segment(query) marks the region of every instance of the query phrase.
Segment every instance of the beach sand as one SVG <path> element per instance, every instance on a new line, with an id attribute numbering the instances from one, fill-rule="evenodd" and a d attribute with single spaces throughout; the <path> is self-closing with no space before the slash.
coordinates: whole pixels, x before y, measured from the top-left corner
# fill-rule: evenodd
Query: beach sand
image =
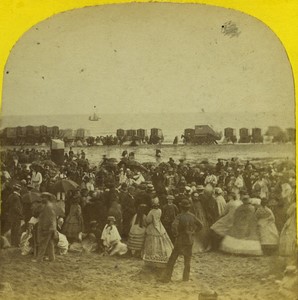
<path id="1" fill-rule="evenodd" d="M 280 298 L 278 294 L 278 285 L 274 282 L 282 276 L 281 262 L 275 257 L 243 257 L 228 255 L 218 252 L 195 254 L 192 259 L 191 270 L 191 280 L 187 282 L 182 282 L 183 261 L 182 257 L 178 259 L 171 282 L 167 284 L 163 284 L 156 281 L 156 277 L 161 274 L 161 270 L 155 274 L 150 270 L 146 269 L 142 260 L 133 258 L 101 256 L 97 253 L 87 254 L 69 253 L 65 256 L 58 256 L 55 262 L 44 262 L 40 264 L 30 262 L 33 256 L 21 256 L 19 249 L 2 250 L 0 259 L 1 283 L 9 283 L 11 291 L 0 293 L 0 299 L 99 299 L 103 300 L 144 299 L 148 300 L 167 299 L 177 300 L 182 299 L 193 300 L 198 299 L 198 294 L 208 288 L 214 290 L 219 295 L 218 299 L 227 300 L 264 299 L 268 300 Z"/>

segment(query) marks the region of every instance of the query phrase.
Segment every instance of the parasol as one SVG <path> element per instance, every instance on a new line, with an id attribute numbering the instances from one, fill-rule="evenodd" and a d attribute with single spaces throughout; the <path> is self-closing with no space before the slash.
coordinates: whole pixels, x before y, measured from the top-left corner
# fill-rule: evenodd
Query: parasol
<path id="1" fill-rule="evenodd" d="M 51 193 L 47 192 L 43 192 L 42 194 L 41 192 L 41 196 L 45 196 L 52 202 L 56 202 L 57 198 L 56 200 L 56 196 Z"/>
<path id="2" fill-rule="evenodd" d="M 51 160 L 45 160 L 41 162 L 42 165 L 45 166 L 43 165 L 48 165 L 50 167 L 54 167 L 52 168 L 56 167 L 56 164 Z"/>
<path id="3" fill-rule="evenodd" d="M 132 169 L 136 169 L 141 170 L 148 172 L 147 168 L 142 165 L 142 164 L 138 162 L 133 160 L 130 160 L 125 163 L 126 165 L 126 167 L 128 167 Z"/>
<path id="4" fill-rule="evenodd" d="M 43 192 L 42 195 L 47 197 L 52 203 L 53 210 L 55 211 L 56 215 L 56 216 L 63 217 L 65 216 L 65 213 L 62 207 L 61 206 L 61 202 L 59 201 L 57 201 L 56 196 L 48 192 Z"/>
<path id="5" fill-rule="evenodd" d="M 108 161 L 107 162 L 111 163 L 112 164 L 117 164 L 118 162 L 119 161 L 115 158 L 110 158 L 106 160 Z"/>
<path id="6" fill-rule="evenodd" d="M 67 193 L 69 191 L 75 190 L 80 186 L 77 183 L 69 179 L 63 179 L 58 181 L 54 184 L 53 189 L 56 192 L 63 192 Z"/>
<path id="7" fill-rule="evenodd" d="M 31 203 L 41 201 L 41 197 L 40 199 L 41 194 L 39 192 L 35 191 L 30 191 L 26 193 L 25 193 L 22 198 L 22 202 L 25 203 Z"/>

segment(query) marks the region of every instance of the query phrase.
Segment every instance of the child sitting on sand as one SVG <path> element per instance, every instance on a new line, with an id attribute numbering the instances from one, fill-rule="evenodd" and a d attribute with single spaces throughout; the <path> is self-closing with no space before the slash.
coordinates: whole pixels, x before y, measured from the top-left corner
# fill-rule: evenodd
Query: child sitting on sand
<path id="1" fill-rule="evenodd" d="M 104 228 L 102 234 L 101 239 L 103 242 L 104 248 L 105 250 L 104 255 L 108 255 L 107 254 L 111 256 L 115 254 L 124 255 L 127 251 L 127 245 L 121 242 L 121 237 L 115 224 L 116 219 L 112 216 L 108 216 L 107 223 Z"/>

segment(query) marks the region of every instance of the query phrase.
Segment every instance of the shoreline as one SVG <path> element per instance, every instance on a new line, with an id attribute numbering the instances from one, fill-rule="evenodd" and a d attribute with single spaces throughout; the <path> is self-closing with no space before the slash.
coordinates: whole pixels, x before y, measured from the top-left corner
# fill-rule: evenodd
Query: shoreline
<path id="1" fill-rule="evenodd" d="M 134 147 L 133 146 L 123 145 L 103 146 L 105 145 L 94 146 L 72 147 L 73 151 L 76 153 L 82 150 L 86 153 L 88 159 L 91 164 L 96 164 L 102 160 L 103 154 L 108 158 L 115 158 L 120 162 L 121 155 L 124 150 L 135 153 L 135 158 L 138 162 L 143 163 L 149 162 L 156 163 L 167 162 L 171 156 L 176 162 L 180 159 L 184 159 L 187 163 L 196 164 L 202 161 L 206 160 L 210 163 L 216 163 L 217 159 L 227 160 L 233 157 L 237 158 L 241 161 L 249 160 L 252 162 L 262 162 L 270 163 L 276 160 L 290 160 L 295 161 L 296 146 L 292 144 L 277 144 L 273 145 L 269 144 L 238 144 L 202 145 L 193 146 L 187 145 L 178 145 L 163 144 L 159 145 L 142 145 Z M 50 146 L 2 146 L 2 152 L 7 150 L 34 149 L 41 151 L 46 151 L 50 150 Z M 161 157 L 157 158 L 155 155 L 157 149 L 161 150 Z M 64 147 L 65 152 L 69 152 L 69 147 Z"/>

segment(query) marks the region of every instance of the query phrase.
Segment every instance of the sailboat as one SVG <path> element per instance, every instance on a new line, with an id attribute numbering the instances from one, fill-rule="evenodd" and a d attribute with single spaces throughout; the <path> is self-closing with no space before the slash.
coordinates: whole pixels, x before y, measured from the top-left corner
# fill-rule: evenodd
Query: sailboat
<path id="1" fill-rule="evenodd" d="M 90 116 L 89 117 L 89 121 L 98 121 L 100 119 L 95 111 L 96 107 L 95 105 L 94 107 L 94 113 Z"/>

